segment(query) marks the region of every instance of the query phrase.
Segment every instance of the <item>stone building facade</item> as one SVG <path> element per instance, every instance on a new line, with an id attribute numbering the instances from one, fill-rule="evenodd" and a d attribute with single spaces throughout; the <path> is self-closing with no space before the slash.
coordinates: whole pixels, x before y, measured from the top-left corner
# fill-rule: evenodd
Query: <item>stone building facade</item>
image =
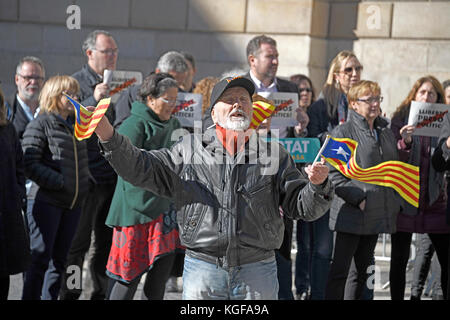
<path id="1" fill-rule="evenodd" d="M 223 72 L 237 67 L 248 69 L 245 53 L 246 43 L 255 35 L 264 33 L 277 39 L 280 56 L 279 76 L 287 77 L 298 72 L 311 76 L 318 94 L 325 79 L 329 63 L 336 53 L 343 49 L 354 50 L 364 66 L 363 78 L 380 82 L 384 97 L 383 108 L 389 115 L 406 95 L 415 80 L 424 74 L 432 74 L 442 81 L 450 77 L 450 0 L 370 1 L 342 0 L 101 0 L 0 0 L 0 78 L 3 90 L 8 94 L 14 93 L 14 74 L 17 61 L 26 54 L 40 57 L 45 63 L 48 76 L 59 74 L 70 74 L 79 69 L 86 60 L 80 47 L 87 34 L 94 29 L 105 29 L 113 34 L 119 46 L 118 70 L 140 70 L 144 75 L 153 70 L 159 56 L 169 50 L 183 50 L 193 53 L 197 63 L 197 80 L 209 75 L 219 76 Z M 73 4 L 80 12 L 79 28 L 73 28 L 74 15 Z"/>

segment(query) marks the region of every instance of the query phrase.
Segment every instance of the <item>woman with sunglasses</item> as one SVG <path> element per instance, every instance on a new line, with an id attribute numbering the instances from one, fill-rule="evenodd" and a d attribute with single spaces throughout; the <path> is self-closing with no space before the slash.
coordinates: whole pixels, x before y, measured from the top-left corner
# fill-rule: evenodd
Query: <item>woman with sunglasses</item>
<path id="1" fill-rule="evenodd" d="M 422 234 L 427 233 L 435 249 L 441 268 L 441 287 L 445 298 L 447 293 L 447 278 L 448 254 L 450 231 L 450 227 L 446 222 L 446 211 L 447 201 L 445 191 L 445 184 L 443 172 L 439 172 L 433 167 L 431 159 L 432 153 L 438 145 L 438 137 L 429 137 L 413 135 L 415 127 L 407 124 L 412 101 L 431 103 L 445 103 L 444 91 L 439 81 L 431 75 L 417 79 L 407 96 L 394 113 L 392 118 L 391 129 L 396 137 L 400 160 L 420 167 L 420 184 L 419 207 L 415 208 L 407 203 L 402 203 L 402 208 L 397 221 L 397 232 L 392 235 L 390 270 L 389 280 L 392 300 L 404 300 L 406 269 L 409 257 L 412 234 L 417 233 Z"/>
<path id="2" fill-rule="evenodd" d="M 89 180 L 91 176 L 88 167 L 88 158 L 86 142 L 76 140 L 73 129 L 74 119 L 74 110 L 73 106 L 63 93 L 75 98 L 79 92 L 79 83 L 72 77 L 63 75 L 52 77 L 46 81 L 40 94 L 39 102 L 41 110 L 38 116 L 28 124 L 23 136 L 22 147 L 24 151 L 25 171 L 27 178 L 33 181 L 28 197 L 27 216 L 30 236 L 31 254 L 31 267 L 25 272 L 22 300 L 57 300 L 61 285 L 68 253 L 81 215 L 81 206 L 88 192 Z"/>
<path id="3" fill-rule="evenodd" d="M 113 239 L 107 266 L 107 274 L 111 278 L 109 300 L 132 300 L 142 275 L 147 272 L 146 280 L 143 288 L 142 299 L 155 300 L 163 300 L 166 282 L 170 275 L 175 259 L 176 248 L 181 248 L 178 231 L 176 224 L 176 212 L 170 201 L 164 198 L 157 196 L 151 192 L 134 186 L 119 176 L 107 219 L 106 224 L 114 228 L 113 233 Z M 138 101 L 133 102 L 130 116 L 121 125 L 118 132 L 128 137 L 134 145 L 142 149 L 149 150 L 168 148 L 175 142 L 172 138 L 172 133 L 181 127 L 179 121 L 172 116 L 176 103 L 178 90 L 177 83 L 172 76 L 166 73 L 153 73 L 145 78 L 138 92 Z"/>
<path id="4" fill-rule="evenodd" d="M 347 117 L 348 106 L 347 95 L 350 88 L 360 81 L 363 68 L 355 54 L 349 51 L 341 51 L 332 61 L 329 70 L 326 82 L 318 98 L 308 109 L 308 115 L 310 119 L 308 127 L 308 135 L 311 137 L 319 137 L 323 143 L 327 134 L 332 131 L 334 127 L 345 122 Z"/>
<path id="5" fill-rule="evenodd" d="M 336 188 L 336 197 L 333 201 L 330 211 L 330 227 L 336 234 L 333 258 L 327 282 L 325 298 L 333 300 L 343 300 L 345 295 L 345 299 L 354 300 L 364 299 L 369 268 L 373 262 L 373 256 L 379 233 L 395 233 L 395 224 L 397 215 L 400 210 L 399 196 L 392 188 L 371 184 L 348 178 L 341 174 L 336 168 L 331 167 L 329 176 Z M 363 81 L 351 87 L 347 95 L 349 102 L 348 121 L 332 130 L 332 136 L 338 138 L 349 138 L 355 140 L 358 144 L 356 155 L 357 164 L 362 168 L 367 168 L 375 166 L 385 161 L 398 160 L 398 154 L 395 137 L 389 128 L 386 120 L 380 117 L 381 113 L 380 104 L 382 100 L 380 87 L 377 83 L 370 81 Z M 356 279 L 355 283 L 346 284 L 348 274 L 352 264 L 353 259 L 356 271 Z"/>

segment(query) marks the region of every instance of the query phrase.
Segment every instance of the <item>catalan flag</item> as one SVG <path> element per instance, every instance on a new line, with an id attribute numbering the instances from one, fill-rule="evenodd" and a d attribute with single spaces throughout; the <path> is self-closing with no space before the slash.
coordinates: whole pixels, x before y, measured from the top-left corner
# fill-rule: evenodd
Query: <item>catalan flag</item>
<path id="1" fill-rule="evenodd" d="M 325 159 L 329 163 L 345 176 L 349 178 L 372 184 L 383 186 L 390 187 L 397 191 L 401 197 L 413 206 L 418 207 L 420 183 L 419 182 L 419 167 L 415 166 L 399 161 L 386 161 L 372 167 L 364 169 L 358 166 L 355 159 L 358 142 L 348 138 L 335 138 L 328 136 L 321 154 Z"/>
<path id="2" fill-rule="evenodd" d="M 99 101 L 94 112 L 89 111 L 82 105 L 73 99 L 69 95 L 64 94 L 70 102 L 71 102 L 75 109 L 76 119 L 74 131 L 75 136 L 79 141 L 90 138 L 94 131 L 98 123 L 101 119 L 107 110 L 109 106 L 111 98 L 106 98 Z"/>
<path id="3" fill-rule="evenodd" d="M 253 105 L 253 112 L 251 121 L 249 129 L 254 129 L 258 128 L 261 123 L 266 119 L 272 115 L 276 107 L 268 103 L 261 101 L 254 101 L 252 107 Z"/>

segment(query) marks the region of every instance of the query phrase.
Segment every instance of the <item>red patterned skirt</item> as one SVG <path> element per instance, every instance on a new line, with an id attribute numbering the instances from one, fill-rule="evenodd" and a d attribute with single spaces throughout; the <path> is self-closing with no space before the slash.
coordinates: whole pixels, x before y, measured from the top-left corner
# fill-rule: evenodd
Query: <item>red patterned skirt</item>
<path id="1" fill-rule="evenodd" d="M 164 255 L 184 249 L 180 242 L 178 230 L 175 218 L 176 212 L 172 210 L 159 215 L 157 219 L 147 223 L 125 227 L 114 227 L 112 244 L 106 268 L 108 276 L 112 278 L 123 282 L 128 283 L 140 276 L 151 268 L 157 259 Z"/>

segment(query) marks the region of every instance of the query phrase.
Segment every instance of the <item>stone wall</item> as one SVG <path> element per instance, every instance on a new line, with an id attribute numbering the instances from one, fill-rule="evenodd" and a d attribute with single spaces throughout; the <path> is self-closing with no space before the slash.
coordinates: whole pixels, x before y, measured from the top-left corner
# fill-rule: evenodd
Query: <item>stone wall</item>
<path id="1" fill-rule="evenodd" d="M 363 78 L 379 82 L 385 99 L 382 106 L 389 116 L 407 95 L 414 82 L 422 76 L 430 74 L 442 81 L 450 78 L 450 1 L 396 1 L 365 1 L 358 4 L 358 17 L 356 33 L 358 39 L 354 44 L 354 50 L 364 65 Z"/>
<path id="2" fill-rule="evenodd" d="M 273 36 L 278 42 L 280 57 L 279 75 L 286 77 L 295 73 L 304 73 L 311 76 L 317 88 L 321 87 L 324 80 L 328 61 L 341 48 L 351 49 L 355 38 L 351 31 L 356 25 L 356 1 L 298 0 L 137 0 L 1 0 L 0 5 L 0 80 L 5 91 L 11 93 L 14 89 L 13 77 L 15 65 L 20 58 L 29 54 L 41 57 L 45 63 L 48 77 L 55 74 L 70 74 L 79 69 L 85 60 L 81 48 L 82 41 L 90 31 L 99 28 L 111 31 L 119 45 L 118 69 L 139 70 L 145 74 L 154 69 L 156 60 L 164 52 L 172 49 L 189 51 L 196 57 L 198 68 L 197 80 L 208 75 L 216 75 L 235 67 L 248 68 L 245 53 L 246 43 L 255 35 L 264 33 Z M 69 30 L 65 24 L 69 16 L 66 12 L 67 7 L 74 4 L 81 8 L 81 29 Z M 351 5 L 350 19 L 339 20 L 343 9 Z"/>
<path id="3" fill-rule="evenodd" d="M 154 69 L 158 56 L 169 50 L 184 50 L 192 53 L 196 59 L 198 71 L 196 81 L 208 75 L 219 76 L 222 72 L 236 67 L 248 69 L 245 51 L 247 43 L 253 36 L 264 33 L 277 39 L 280 56 L 279 76 L 287 77 L 296 73 L 304 73 L 310 76 L 318 93 L 325 79 L 329 63 L 336 53 L 344 49 L 354 49 L 365 66 L 363 77 L 380 81 L 386 99 L 384 105 L 394 106 L 410 87 L 417 76 L 430 72 L 437 75 L 440 80 L 450 76 L 448 59 L 450 42 L 449 29 L 450 3 L 446 1 L 411 1 L 303 0 L 94 0 L 0 0 L 0 78 L 4 91 L 8 94 L 12 93 L 15 87 L 13 79 L 17 61 L 25 55 L 36 55 L 44 60 L 48 76 L 59 74 L 70 74 L 79 69 L 85 60 L 80 45 L 89 32 L 95 29 L 105 29 L 113 34 L 119 46 L 118 70 L 138 70 L 146 74 Z M 70 14 L 66 13 L 67 7 L 73 4 L 79 6 L 81 13 L 81 29 L 68 30 L 67 23 Z M 370 23 L 373 19 L 368 9 L 371 5 L 379 8 L 380 24 L 375 27 Z M 417 12 L 421 12 L 423 18 L 418 19 Z"/>

